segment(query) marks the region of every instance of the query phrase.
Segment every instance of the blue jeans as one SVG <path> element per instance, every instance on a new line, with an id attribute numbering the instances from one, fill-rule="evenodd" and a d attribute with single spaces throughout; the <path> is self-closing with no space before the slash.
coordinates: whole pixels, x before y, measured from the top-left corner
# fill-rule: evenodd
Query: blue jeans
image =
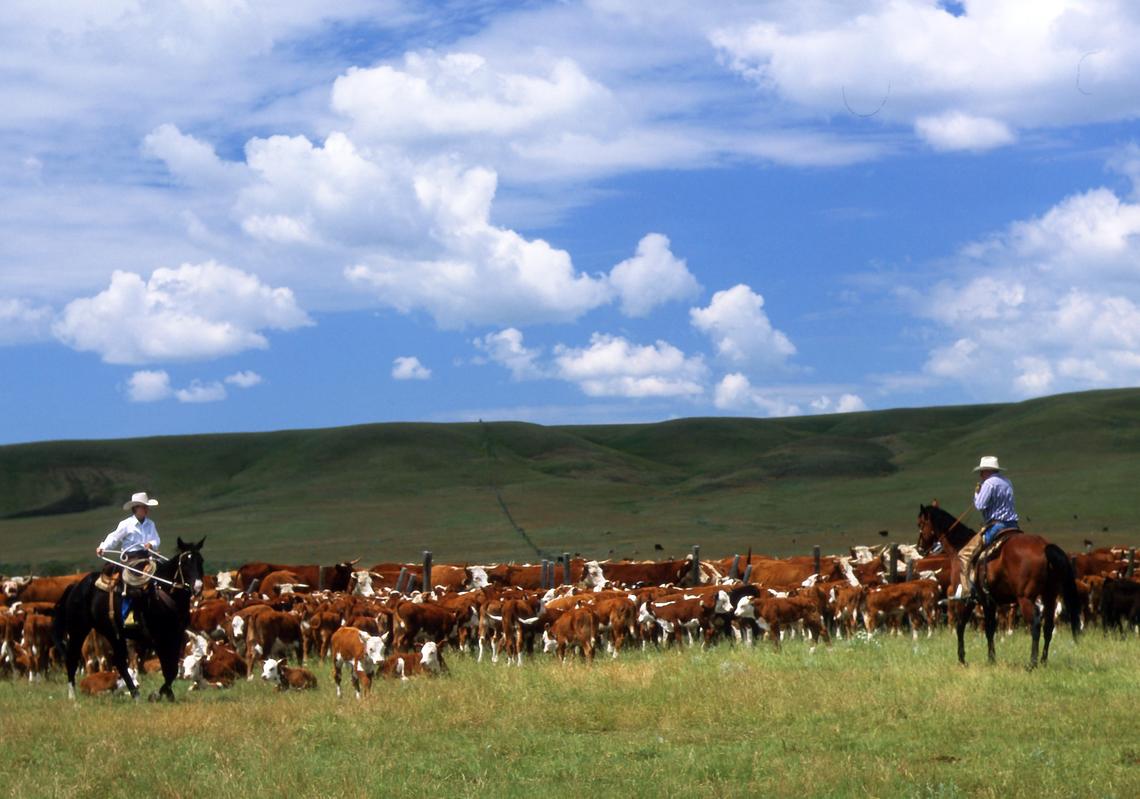
<path id="1" fill-rule="evenodd" d="M 1013 528 L 1017 526 L 1018 522 L 999 521 L 995 521 L 986 530 L 983 536 L 983 543 L 988 546 L 1002 530 L 1009 528 Z"/>

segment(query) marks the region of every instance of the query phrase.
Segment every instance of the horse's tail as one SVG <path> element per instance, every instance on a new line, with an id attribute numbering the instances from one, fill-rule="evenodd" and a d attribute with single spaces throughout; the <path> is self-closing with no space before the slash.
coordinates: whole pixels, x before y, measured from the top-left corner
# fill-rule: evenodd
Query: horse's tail
<path id="1" fill-rule="evenodd" d="M 1077 590 L 1075 579 L 1075 571 L 1073 565 L 1065 551 L 1055 544 L 1047 544 L 1045 548 L 1045 554 L 1049 570 L 1054 579 L 1059 582 L 1066 610 L 1068 614 L 1074 640 L 1080 632 L 1081 610 L 1081 605 Z"/>
<path id="2" fill-rule="evenodd" d="M 67 604 L 76 583 L 67 586 L 55 606 L 52 624 L 52 636 L 54 645 L 61 662 L 66 662 L 67 640 Z"/>

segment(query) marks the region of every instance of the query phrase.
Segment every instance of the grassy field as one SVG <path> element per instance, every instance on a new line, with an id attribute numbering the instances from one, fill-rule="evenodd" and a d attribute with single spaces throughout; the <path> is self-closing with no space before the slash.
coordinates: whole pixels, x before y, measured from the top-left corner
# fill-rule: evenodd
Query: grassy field
<path id="1" fill-rule="evenodd" d="M 12 796 L 236 797 L 240 796 L 417 797 L 609 796 L 1062 797 L 1134 797 L 1140 794 L 1139 639 L 1109 640 L 1093 631 L 1076 644 L 1060 635 L 1049 667 L 1026 673 L 1028 641 L 1024 632 L 999 641 L 999 665 L 982 665 L 984 639 L 971 635 L 968 669 L 955 666 L 951 632 L 912 644 L 909 639 L 841 642 L 812 654 L 797 640 L 775 653 L 770 647 L 635 653 L 620 660 L 562 666 L 546 658 L 530 660 L 520 669 L 452 656 L 450 677 L 379 685 L 366 701 L 336 700 L 327 666 L 316 665 L 320 689 L 305 695 L 277 695 L 264 683 L 241 684 L 232 690 L 188 695 L 179 683 L 177 705 L 134 704 L 124 697 L 83 699 L 72 708 L 59 681 L 33 685 L 0 680 L 0 708 L 4 745 L 0 763 L 0 791 Z"/>
<path id="2" fill-rule="evenodd" d="M 154 517 L 165 540 L 208 537 L 206 556 L 212 568 L 254 559 L 325 563 L 360 556 L 367 562 L 418 558 L 422 549 L 432 549 L 438 562 L 535 560 L 536 549 L 604 558 L 682 555 L 695 543 L 711 556 L 753 550 L 778 555 L 807 554 L 814 543 L 834 552 L 860 542 L 913 541 L 916 505 L 938 497 L 955 515 L 968 505 L 974 479 L 971 470 L 982 454 L 999 454 L 1015 484 L 1025 526 L 1076 550 L 1087 537 L 1102 546 L 1140 541 L 1135 497 L 1140 478 L 1140 390 L 1130 389 L 1055 396 L 1016 404 L 912 409 L 784 419 L 684 419 L 655 424 L 549 428 L 521 423 L 455 424 L 392 424 L 272 433 L 28 444 L 0 447 L 0 572 L 90 567 L 93 547 L 124 515 L 118 506 L 134 491 L 147 490 L 163 502 Z M 525 536 L 511 526 L 500 500 Z"/>

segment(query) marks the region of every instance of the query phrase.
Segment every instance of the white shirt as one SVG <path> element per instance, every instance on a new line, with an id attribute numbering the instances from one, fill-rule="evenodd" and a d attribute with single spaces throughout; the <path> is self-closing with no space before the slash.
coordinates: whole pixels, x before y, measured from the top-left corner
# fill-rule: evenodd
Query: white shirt
<path id="1" fill-rule="evenodd" d="M 993 474 L 982 483 L 979 491 L 974 495 L 975 507 L 982 512 L 986 523 L 997 521 L 1017 524 L 1019 520 L 1014 505 L 1013 487 L 1009 480 L 1000 474 Z"/>
<path id="2" fill-rule="evenodd" d="M 100 549 L 112 549 L 126 551 L 142 549 L 147 543 L 151 543 L 156 550 L 159 546 L 160 540 L 154 523 L 149 517 L 140 522 L 133 514 L 118 524 L 115 530 L 108 534 L 100 545 Z"/>

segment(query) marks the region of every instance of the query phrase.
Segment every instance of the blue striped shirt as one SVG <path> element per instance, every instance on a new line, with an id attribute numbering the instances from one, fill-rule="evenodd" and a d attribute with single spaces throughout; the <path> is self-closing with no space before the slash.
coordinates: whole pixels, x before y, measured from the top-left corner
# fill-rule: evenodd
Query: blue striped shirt
<path id="1" fill-rule="evenodd" d="M 974 495 L 974 505 L 982 513 L 986 524 L 997 521 L 1016 524 L 1019 520 L 1015 508 L 1013 487 L 1009 480 L 1000 474 L 993 474 L 981 484 L 980 490 Z"/>

